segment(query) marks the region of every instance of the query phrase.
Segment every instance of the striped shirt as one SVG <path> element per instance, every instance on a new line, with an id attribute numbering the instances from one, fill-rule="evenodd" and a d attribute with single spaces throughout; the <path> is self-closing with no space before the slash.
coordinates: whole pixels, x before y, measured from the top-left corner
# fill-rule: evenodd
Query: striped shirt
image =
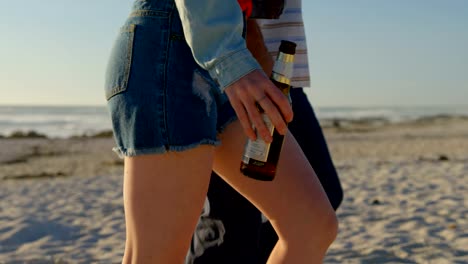
<path id="1" fill-rule="evenodd" d="M 279 19 L 256 19 L 259 25 L 263 35 L 266 46 L 271 55 L 276 59 L 276 58 L 281 40 L 288 40 L 296 43 L 297 44 L 293 75 L 291 82 L 291 85 L 295 87 L 310 87 L 310 77 L 307 52 L 307 48 L 304 25 L 302 15 L 301 0 L 287 0 L 285 6 L 283 13 Z"/>

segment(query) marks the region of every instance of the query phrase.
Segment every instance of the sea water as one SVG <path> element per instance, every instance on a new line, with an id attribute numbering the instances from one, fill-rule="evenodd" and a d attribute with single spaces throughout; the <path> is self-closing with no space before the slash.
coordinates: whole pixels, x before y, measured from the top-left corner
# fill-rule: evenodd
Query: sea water
<path id="1" fill-rule="evenodd" d="M 63 138 L 74 136 L 92 135 L 101 132 L 111 130 L 111 123 L 110 116 L 105 106 L 0 106 L 0 135 L 7 136 L 14 132 L 19 131 L 23 132 L 34 131 L 52 138 Z M 383 120 L 389 123 L 415 120 L 421 118 L 439 116 L 468 116 L 468 105 L 464 106 L 396 106 L 352 107 L 320 106 L 314 108 L 317 116 L 324 124 L 328 121 L 333 120 Z"/>

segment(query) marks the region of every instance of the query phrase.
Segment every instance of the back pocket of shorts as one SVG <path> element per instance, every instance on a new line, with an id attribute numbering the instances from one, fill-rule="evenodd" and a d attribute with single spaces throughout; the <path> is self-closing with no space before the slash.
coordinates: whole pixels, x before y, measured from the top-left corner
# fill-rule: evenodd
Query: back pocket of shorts
<path id="1" fill-rule="evenodd" d="M 105 95 L 107 100 L 111 99 L 114 96 L 127 90 L 128 82 L 129 81 L 132 64 L 134 43 L 136 27 L 135 23 L 122 27 L 115 41 L 111 51 L 106 71 L 105 80 Z"/>

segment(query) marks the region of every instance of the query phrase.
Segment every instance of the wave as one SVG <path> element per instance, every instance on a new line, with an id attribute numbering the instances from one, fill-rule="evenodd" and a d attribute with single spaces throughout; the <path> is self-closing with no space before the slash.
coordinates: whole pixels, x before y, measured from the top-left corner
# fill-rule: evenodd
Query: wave
<path id="1" fill-rule="evenodd" d="M 109 114 L 105 106 L 90 107 L 62 106 L 64 107 L 37 106 L 0 106 L 0 135 L 7 136 L 11 135 L 15 133 L 33 131 L 39 134 L 52 138 L 65 138 L 77 136 L 92 136 L 104 132 L 106 135 L 112 128 Z M 323 126 L 332 126 L 341 125 L 349 123 L 360 123 L 383 124 L 403 122 L 413 122 L 427 121 L 436 119 L 458 117 L 468 117 L 468 105 L 466 106 L 407 106 L 403 107 L 399 106 L 357 107 L 315 107 L 315 111 L 318 118 Z"/>

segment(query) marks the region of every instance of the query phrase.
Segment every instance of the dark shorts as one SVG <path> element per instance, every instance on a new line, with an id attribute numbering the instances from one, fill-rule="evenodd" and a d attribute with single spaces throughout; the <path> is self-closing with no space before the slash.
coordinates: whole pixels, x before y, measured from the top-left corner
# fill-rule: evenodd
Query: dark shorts
<path id="1" fill-rule="evenodd" d="M 108 63 L 105 82 L 105 93 L 112 120 L 114 134 L 117 146 L 114 150 L 123 156 L 133 156 L 142 154 L 163 153 L 169 151 L 181 151 L 203 144 L 219 145 L 218 134 L 229 122 L 236 119 L 235 112 L 231 107 L 226 95 L 221 93 L 217 83 L 196 63 L 184 38 L 182 26 L 173 0 L 136 0 L 132 12 L 120 30 L 114 43 Z"/>

